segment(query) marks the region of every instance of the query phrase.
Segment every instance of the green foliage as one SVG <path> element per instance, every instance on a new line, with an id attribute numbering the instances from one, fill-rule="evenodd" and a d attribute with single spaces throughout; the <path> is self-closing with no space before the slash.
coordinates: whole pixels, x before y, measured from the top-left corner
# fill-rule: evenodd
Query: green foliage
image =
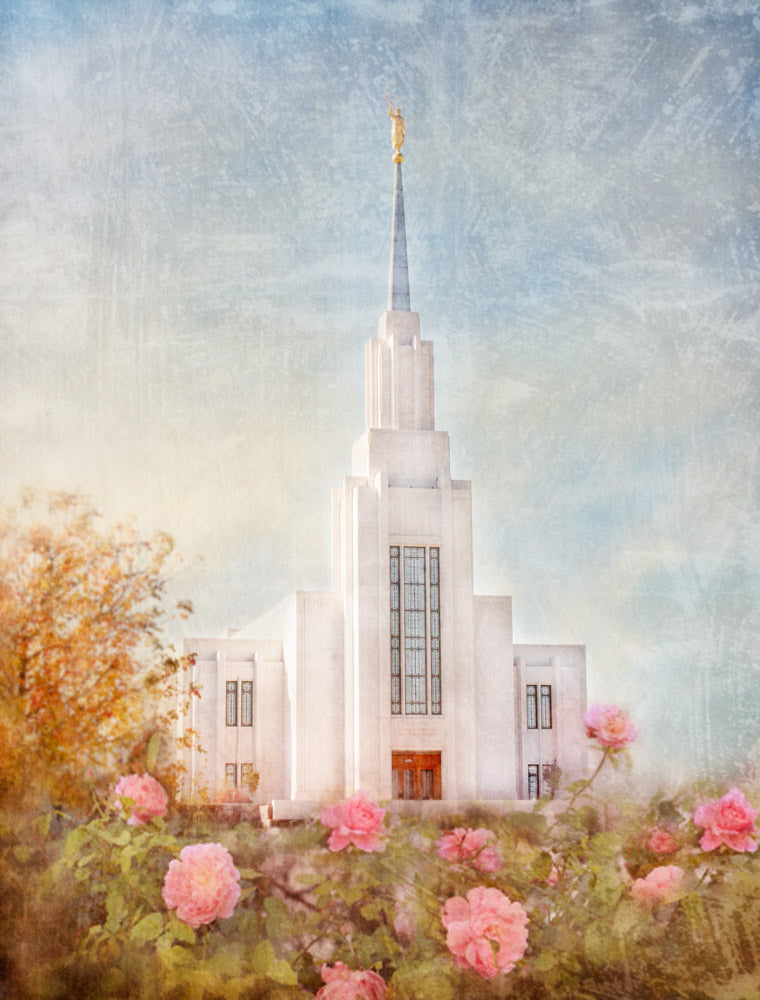
<path id="1" fill-rule="evenodd" d="M 391 979 L 389 995 L 391 1000 L 458 1000 L 457 983 L 458 977 L 447 962 L 440 959 L 432 961 L 426 961 L 401 964 Z"/>
<path id="2" fill-rule="evenodd" d="M 246 822 L 225 829 L 201 813 L 179 815 L 131 827 L 110 807 L 80 826 L 52 813 L 0 825 L 0 918 L 8 932 L 0 949 L 0 970 L 13 998 L 167 998 L 171 1000 L 229 998 L 275 1000 L 314 995 L 322 984 L 321 967 L 341 962 L 353 970 L 373 970 L 387 982 L 387 1000 L 457 1000 L 461 997 L 525 1000 L 747 1000 L 760 994 L 760 865 L 754 854 L 700 850 L 698 829 L 691 823 L 694 800 L 656 797 L 648 804 L 617 802 L 614 812 L 594 796 L 593 781 L 571 785 L 547 808 L 476 817 L 457 817 L 446 823 L 386 817 L 386 850 L 378 853 L 327 849 L 327 831 L 316 822 L 266 830 Z M 524 907 L 529 917 L 527 951 L 514 970 L 489 980 L 455 964 L 440 917 L 445 901 L 479 886 L 496 888 Z M 165 906 L 161 891 L 166 868 L 185 844 L 218 841 L 231 852 L 241 877 L 241 894 L 233 915 L 193 930 Z M 437 856 L 436 840 L 452 825 L 487 826 L 504 862 L 495 872 L 482 872 L 466 861 L 451 863 Z M 630 886 L 659 866 L 672 864 L 683 869 L 683 891 L 670 901 L 645 905 L 635 899 Z M 661 858 L 647 846 L 651 829 L 659 825 L 673 831 L 680 846 L 675 853 Z"/>

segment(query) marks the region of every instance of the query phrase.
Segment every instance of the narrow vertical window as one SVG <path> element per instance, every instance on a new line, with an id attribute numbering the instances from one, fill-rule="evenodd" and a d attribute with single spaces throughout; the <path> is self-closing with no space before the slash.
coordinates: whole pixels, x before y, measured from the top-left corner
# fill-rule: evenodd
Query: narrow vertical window
<path id="1" fill-rule="evenodd" d="M 391 715 L 442 715 L 442 701 L 440 551 L 438 547 L 392 545 L 389 549 L 390 687 Z"/>
<path id="2" fill-rule="evenodd" d="M 226 681 L 226 726 L 237 726 L 237 711 L 238 689 L 237 681 Z"/>
<path id="3" fill-rule="evenodd" d="M 543 793 L 544 797 L 554 798 L 558 790 L 561 776 L 561 770 L 557 765 L 556 760 L 551 763 L 543 763 L 542 768 L 541 778 Z"/>
<path id="4" fill-rule="evenodd" d="M 241 726 L 252 726 L 252 721 L 253 681 L 241 681 L 241 703 L 240 722 Z"/>
<path id="5" fill-rule="evenodd" d="M 401 713 L 401 677 L 400 654 L 400 585 L 399 546 L 391 546 L 390 551 L 390 605 L 391 679 L 391 713 L 396 715 Z"/>
<path id="6" fill-rule="evenodd" d="M 403 772 L 403 791 L 402 798 L 409 800 L 415 798 L 414 789 L 414 771 L 406 768 Z"/>
<path id="7" fill-rule="evenodd" d="M 436 715 L 441 715 L 441 650 L 440 627 L 440 581 L 439 574 L 440 564 L 438 548 L 430 548 L 429 553 L 430 628 L 431 638 L 431 714 Z"/>
<path id="8" fill-rule="evenodd" d="M 235 763 L 225 763 L 225 786 L 229 788 L 233 788 L 237 787 L 237 767 Z"/>
<path id="9" fill-rule="evenodd" d="M 534 684 L 528 684 L 526 687 L 526 703 L 527 729 L 538 729 L 537 714 L 537 686 Z"/>
<path id="10" fill-rule="evenodd" d="M 241 763 L 240 768 L 240 781 L 241 787 L 251 792 L 255 790 L 254 781 L 254 771 L 252 763 Z"/>
<path id="11" fill-rule="evenodd" d="M 528 765 L 528 798 L 532 800 L 538 799 L 539 795 L 539 764 Z"/>
<path id="12" fill-rule="evenodd" d="M 401 790 L 399 776 L 399 769 L 395 768 L 392 771 L 392 796 L 393 800 L 401 798 Z"/>
<path id="13" fill-rule="evenodd" d="M 541 729 L 552 729 L 552 694 L 551 685 L 540 685 L 540 705 Z"/>
<path id="14" fill-rule="evenodd" d="M 426 620 L 425 547 L 404 547 L 404 644 L 405 666 L 405 714 L 427 714 Z"/>
<path id="15" fill-rule="evenodd" d="M 434 798 L 434 771 L 431 769 L 422 769 L 420 772 L 420 798 L 424 800 L 430 800 Z"/>

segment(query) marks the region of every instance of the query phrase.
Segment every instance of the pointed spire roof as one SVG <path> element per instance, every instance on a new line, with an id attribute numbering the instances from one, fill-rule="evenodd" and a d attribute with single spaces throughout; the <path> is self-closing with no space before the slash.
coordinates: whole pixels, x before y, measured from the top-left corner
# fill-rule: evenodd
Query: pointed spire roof
<path id="1" fill-rule="evenodd" d="M 408 270 L 402 174 L 401 163 L 395 162 L 393 221 L 392 226 L 388 310 L 411 311 Z"/>
<path id="2" fill-rule="evenodd" d="M 411 311 L 409 287 L 402 175 L 401 165 L 404 159 L 401 151 L 406 133 L 405 123 L 399 107 L 394 108 L 391 98 L 386 93 L 389 103 L 388 113 L 392 122 L 391 139 L 394 152 L 393 161 L 395 165 L 393 218 L 392 227 L 388 307 L 388 311 Z"/>

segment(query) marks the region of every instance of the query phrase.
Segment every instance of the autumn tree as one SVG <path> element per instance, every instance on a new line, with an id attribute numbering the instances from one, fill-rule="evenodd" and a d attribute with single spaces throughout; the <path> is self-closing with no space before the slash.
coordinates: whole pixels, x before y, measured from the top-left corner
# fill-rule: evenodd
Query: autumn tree
<path id="1" fill-rule="evenodd" d="M 43 512 L 39 499 L 27 499 L 0 524 L 0 802 L 24 797 L 30 790 L 47 793 L 53 801 L 77 806 L 88 798 L 88 786 L 112 772 L 151 731 L 169 731 L 179 709 L 176 693 L 186 662 L 164 645 L 166 568 L 174 546 L 170 537 L 162 532 L 145 541 L 127 524 L 105 529 L 95 509 L 82 497 L 58 494 L 50 497 Z M 185 617 L 191 610 L 188 602 L 180 602 L 175 611 Z"/>

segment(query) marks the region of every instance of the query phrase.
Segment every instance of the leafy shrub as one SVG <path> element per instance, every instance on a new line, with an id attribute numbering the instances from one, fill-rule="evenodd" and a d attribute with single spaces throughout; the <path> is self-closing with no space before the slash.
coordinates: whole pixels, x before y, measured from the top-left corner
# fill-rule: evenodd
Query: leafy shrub
<path id="1" fill-rule="evenodd" d="M 165 816 L 124 794 L 105 797 L 93 819 L 81 825 L 50 814 L 0 830 L 0 903 L 6 935 L 1 970 L 13 997 L 26 998 L 271 998 L 316 996 L 323 1000 L 452 1000 L 462 997 L 585 1000 L 750 1000 L 760 994 L 760 897 L 753 809 L 738 788 L 720 796 L 654 797 L 649 803 L 600 801 L 593 784 L 606 765 L 624 763 L 633 728 L 618 710 L 594 715 L 589 729 L 600 756 L 593 776 L 563 788 L 552 802 L 544 800 L 505 812 L 453 818 L 449 823 L 391 815 L 361 794 L 326 810 L 321 820 L 269 830 L 242 821 L 226 828 L 203 811 Z M 160 804 L 160 795 L 140 781 L 120 784 Z"/>

